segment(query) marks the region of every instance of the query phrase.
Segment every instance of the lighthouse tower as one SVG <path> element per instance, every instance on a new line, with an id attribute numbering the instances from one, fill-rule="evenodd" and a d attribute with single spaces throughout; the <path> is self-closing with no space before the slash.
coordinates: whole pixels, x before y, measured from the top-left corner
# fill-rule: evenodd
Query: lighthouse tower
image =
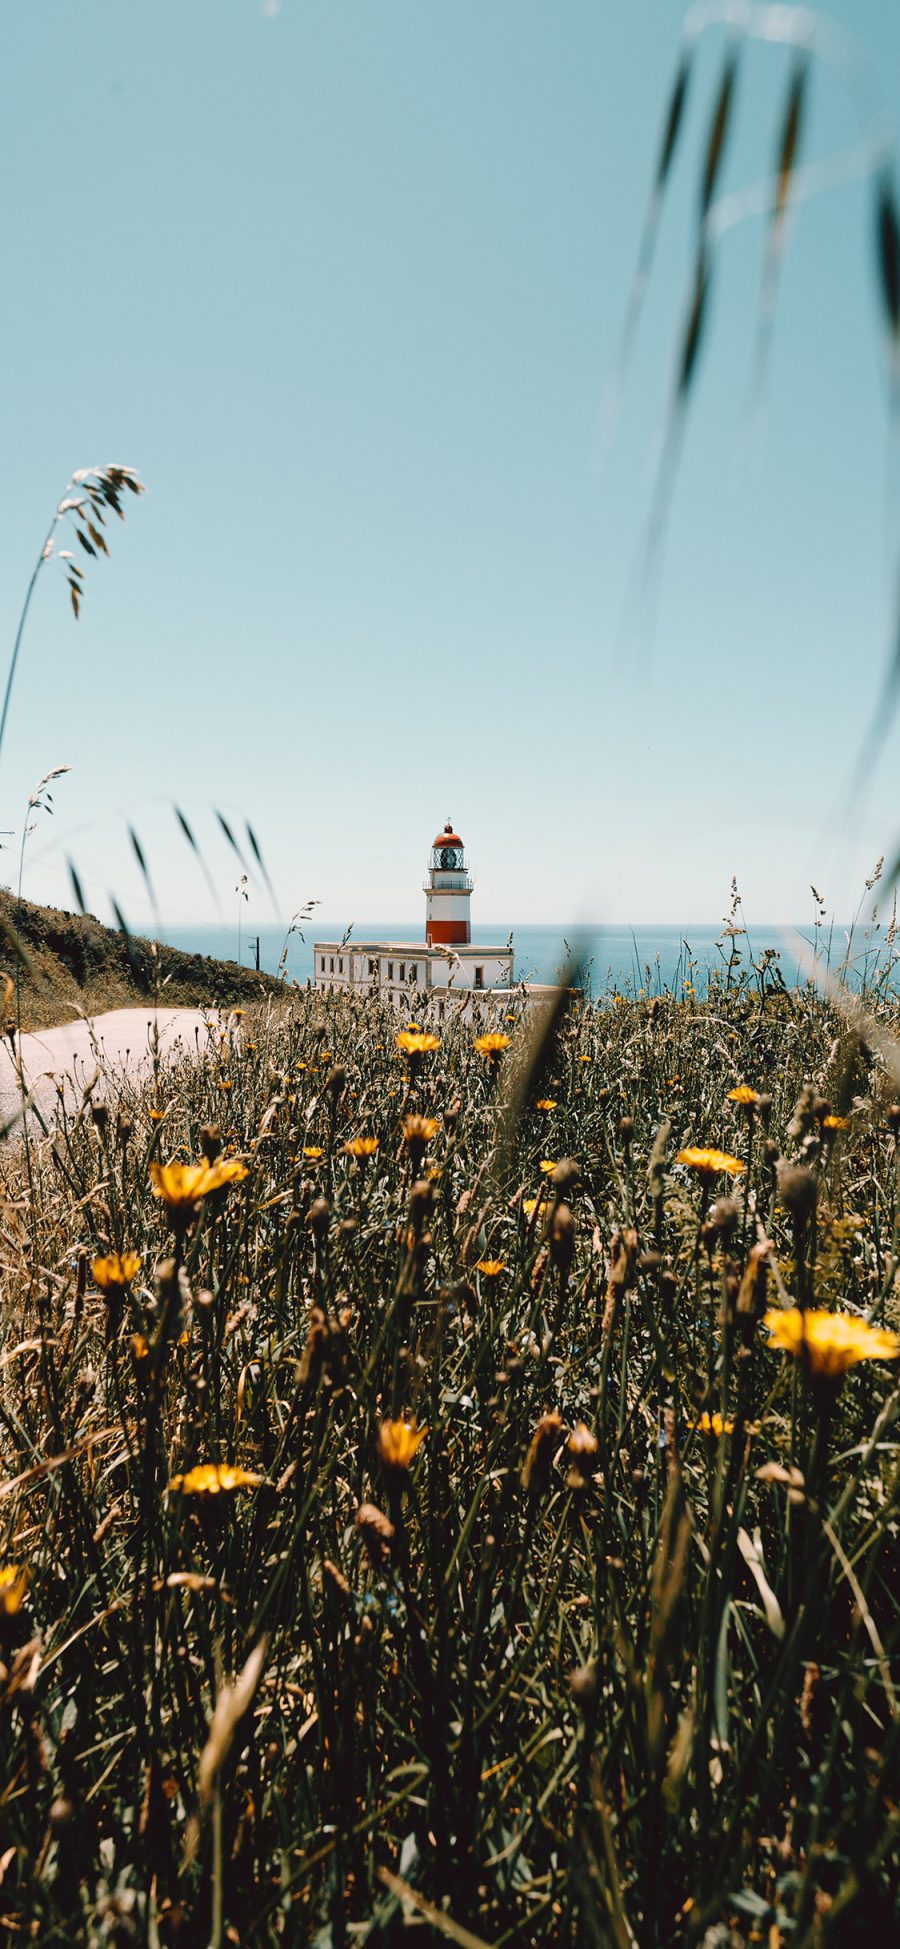
<path id="1" fill-rule="evenodd" d="M 466 865 L 463 842 L 449 821 L 443 831 L 438 834 L 433 842 L 428 879 L 425 883 L 426 903 L 426 941 L 428 945 L 455 946 L 471 944 L 470 906 L 473 883 Z"/>

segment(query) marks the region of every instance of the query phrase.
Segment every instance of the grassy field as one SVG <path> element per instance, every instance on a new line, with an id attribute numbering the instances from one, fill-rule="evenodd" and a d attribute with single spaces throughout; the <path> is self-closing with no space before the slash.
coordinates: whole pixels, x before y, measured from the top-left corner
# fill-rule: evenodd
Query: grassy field
<path id="1" fill-rule="evenodd" d="M 9 1940 L 65 1944 L 391 1944 L 416 1925 L 421 1942 L 633 1945 L 886 1943 L 897 1927 L 898 1781 L 897 1086 L 829 1002 L 722 979 L 710 993 L 572 1003 L 543 1037 L 512 1009 L 492 1049 L 459 1021 L 431 1041 L 379 1007 L 304 995 L 224 1021 L 204 1062 L 168 1071 L 159 1091 L 78 1114 L 49 1143 L 5 1156 L 0 1377 L 0 1911 Z M 885 988 L 869 1004 L 887 1027 L 893 1010 Z"/>
<path id="2" fill-rule="evenodd" d="M 252 1002 L 280 991 L 275 979 L 234 963 L 188 953 L 107 927 L 90 914 L 78 915 L 18 899 L 8 891 L 0 891 L 0 985 L 8 978 L 12 985 L 6 1015 L 15 1018 L 15 990 L 17 979 L 23 1032 L 144 1002 L 156 995 L 168 1006 L 218 1006 Z"/>

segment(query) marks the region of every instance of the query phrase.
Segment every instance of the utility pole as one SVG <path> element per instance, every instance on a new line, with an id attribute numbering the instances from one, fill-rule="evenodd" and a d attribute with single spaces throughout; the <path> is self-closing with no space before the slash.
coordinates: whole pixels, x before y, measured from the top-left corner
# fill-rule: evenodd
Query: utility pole
<path id="1" fill-rule="evenodd" d="M 258 973 L 260 970 L 260 938 L 258 934 L 255 939 L 251 938 L 248 942 L 248 947 L 254 951 L 255 957 L 255 968 Z"/>

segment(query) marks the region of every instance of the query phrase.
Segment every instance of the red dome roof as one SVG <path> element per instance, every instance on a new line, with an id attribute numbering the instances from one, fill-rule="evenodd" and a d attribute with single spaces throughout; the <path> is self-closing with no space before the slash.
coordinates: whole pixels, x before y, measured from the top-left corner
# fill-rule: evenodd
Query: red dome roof
<path id="1" fill-rule="evenodd" d="M 438 849 L 449 846 L 463 848 L 463 841 L 453 829 L 449 821 L 443 831 L 436 836 L 433 842 L 433 848 Z"/>

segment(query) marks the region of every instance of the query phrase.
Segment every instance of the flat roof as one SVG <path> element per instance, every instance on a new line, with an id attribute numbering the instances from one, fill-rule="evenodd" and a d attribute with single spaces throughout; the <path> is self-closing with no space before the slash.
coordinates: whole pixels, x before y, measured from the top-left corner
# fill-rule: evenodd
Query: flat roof
<path id="1" fill-rule="evenodd" d="M 354 939 L 350 941 L 316 941 L 312 944 L 313 952 L 322 951 L 351 953 L 410 954 L 419 958 L 428 957 L 445 958 L 447 954 L 456 954 L 460 956 L 493 955 L 502 956 L 513 953 L 514 949 L 508 944 L 486 944 L 480 943 L 431 945 L 421 942 L 387 941 L 373 941 Z"/>

